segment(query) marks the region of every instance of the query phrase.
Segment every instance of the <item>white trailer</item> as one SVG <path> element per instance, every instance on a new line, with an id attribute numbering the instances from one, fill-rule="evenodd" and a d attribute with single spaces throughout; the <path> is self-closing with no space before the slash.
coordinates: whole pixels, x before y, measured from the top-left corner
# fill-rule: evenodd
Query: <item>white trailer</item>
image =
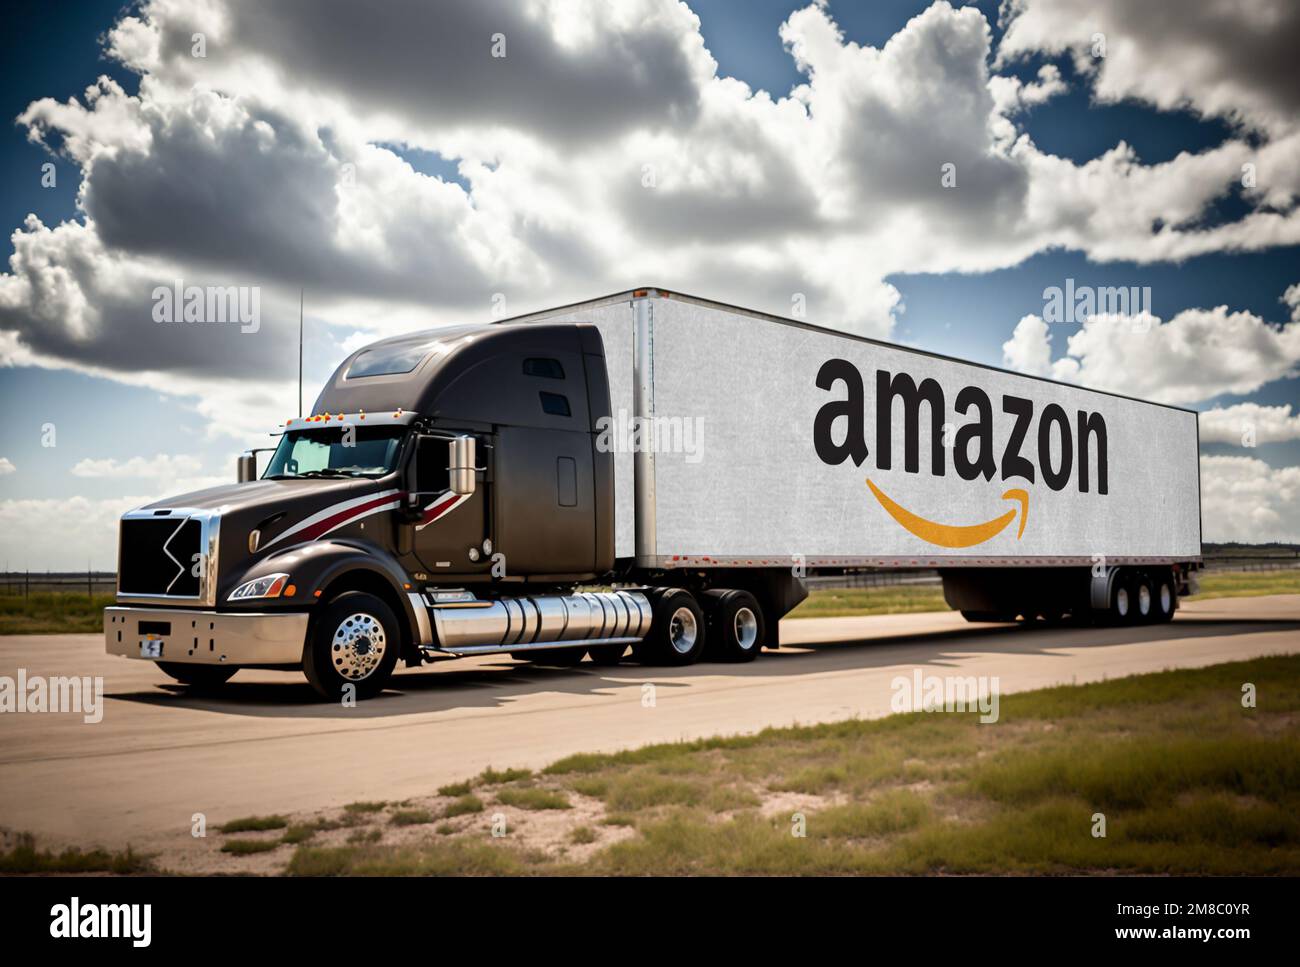
<path id="1" fill-rule="evenodd" d="M 610 443 L 615 451 L 616 554 L 640 569 L 911 567 L 941 569 L 949 602 L 973 619 L 1053 618 L 1087 609 L 1117 618 L 1170 617 L 1201 552 L 1198 425 L 1194 411 L 1001 370 L 657 288 L 646 287 L 509 321 L 588 322 L 598 327 L 604 342 L 611 400 Z"/>

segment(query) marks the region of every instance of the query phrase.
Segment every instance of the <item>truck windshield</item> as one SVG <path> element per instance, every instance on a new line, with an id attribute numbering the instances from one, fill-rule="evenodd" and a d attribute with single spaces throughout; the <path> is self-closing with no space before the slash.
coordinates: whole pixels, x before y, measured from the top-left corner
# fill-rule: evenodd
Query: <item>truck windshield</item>
<path id="1" fill-rule="evenodd" d="M 380 476 L 395 469 L 401 443 L 409 429 L 401 426 L 363 427 L 344 426 L 330 427 L 323 426 L 289 432 L 284 434 L 263 475 L 263 479 L 280 479 L 294 477 L 313 477 Z"/>

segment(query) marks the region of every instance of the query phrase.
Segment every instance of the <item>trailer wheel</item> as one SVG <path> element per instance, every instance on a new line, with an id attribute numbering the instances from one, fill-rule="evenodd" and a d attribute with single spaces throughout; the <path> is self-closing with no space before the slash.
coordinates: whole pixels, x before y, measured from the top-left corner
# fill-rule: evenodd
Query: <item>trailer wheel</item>
<path id="1" fill-rule="evenodd" d="M 678 588 L 661 589 L 652 599 L 653 614 L 650 631 L 634 652 L 639 660 L 647 664 L 675 666 L 689 665 L 699 660 L 704 651 L 706 632 L 705 615 L 691 592 Z"/>
<path id="2" fill-rule="evenodd" d="M 1144 573 L 1138 573 L 1132 582 L 1133 594 L 1133 615 L 1131 620 L 1135 623 L 1147 623 L 1155 619 L 1154 587 L 1150 576 Z"/>
<path id="3" fill-rule="evenodd" d="M 713 590 L 705 593 L 701 602 L 704 606 L 708 631 L 707 655 L 711 660 L 729 662 L 748 662 L 757 658 L 766 639 L 765 619 L 757 599 L 745 590 Z"/>
<path id="4" fill-rule="evenodd" d="M 1161 571 L 1153 583 L 1154 595 L 1153 620 L 1157 622 L 1167 622 L 1172 620 L 1176 607 L 1176 588 L 1171 573 Z"/>
<path id="5" fill-rule="evenodd" d="M 304 651 L 303 670 L 312 687 L 323 697 L 335 702 L 344 696 L 347 685 L 355 688 L 354 696 L 359 700 L 375 696 L 385 687 L 395 667 L 400 649 L 399 625 L 391 609 L 378 597 L 362 592 L 345 592 L 334 599 L 315 617 Z"/>
<path id="6" fill-rule="evenodd" d="M 1115 578 L 1112 585 L 1110 605 L 1107 616 L 1111 624 L 1122 625 L 1132 623 L 1134 619 L 1136 594 L 1135 585 L 1128 573 L 1121 571 Z"/>
<path id="7" fill-rule="evenodd" d="M 170 677 L 194 690 L 202 690 L 216 688 L 228 681 L 239 668 L 233 666 L 193 664 L 174 662 L 157 662 L 157 667 Z"/>

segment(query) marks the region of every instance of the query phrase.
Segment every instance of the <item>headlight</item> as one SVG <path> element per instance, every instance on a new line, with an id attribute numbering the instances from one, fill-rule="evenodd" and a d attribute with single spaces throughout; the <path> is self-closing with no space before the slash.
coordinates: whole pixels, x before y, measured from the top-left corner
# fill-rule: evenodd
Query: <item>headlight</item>
<path id="1" fill-rule="evenodd" d="M 228 597 L 229 601 L 259 598 L 272 598 L 280 596 L 288 581 L 289 575 L 285 573 L 276 573 L 246 582 L 235 589 Z"/>

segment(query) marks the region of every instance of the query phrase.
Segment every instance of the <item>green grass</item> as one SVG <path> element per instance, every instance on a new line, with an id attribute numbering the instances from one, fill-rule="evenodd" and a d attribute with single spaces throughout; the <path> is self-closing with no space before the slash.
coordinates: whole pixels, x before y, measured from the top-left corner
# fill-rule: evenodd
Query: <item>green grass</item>
<path id="1" fill-rule="evenodd" d="M 228 841 L 222 845 L 221 852 L 237 855 L 248 855 L 272 851 L 282 844 L 280 840 L 244 840 L 236 839 Z"/>
<path id="2" fill-rule="evenodd" d="M 355 814 L 368 814 L 381 812 L 386 807 L 387 803 L 381 801 L 377 802 L 365 801 L 349 803 L 344 806 L 345 813 Z"/>
<path id="3" fill-rule="evenodd" d="M 29 834 L 19 834 L 11 850 L 0 852 L 0 874 L 59 874 L 112 873 L 122 875 L 149 872 L 152 868 L 147 858 L 133 852 L 129 845 L 125 851 L 111 852 L 100 849 L 85 850 L 70 848 L 57 853 L 37 848 L 34 837 Z"/>
<path id="4" fill-rule="evenodd" d="M 422 825 L 432 823 L 435 818 L 428 810 L 416 808 L 416 809 L 397 810 L 390 817 L 390 824 L 396 826 Z"/>
<path id="5" fill-rule="evenodd" d="M 604 815 L 575 814 L 564 838 L 570 844 L 594 843 L 596 826 L 629 826 L 632 834 L 580 861 L 529 853 L 521 839 L 492 840 L 481 828 L 451 830 L 433 840 L 343 852 L 298 847 L 292 872 L 659 875 L 682 874 L 1171 874 L 1175 875 L 1300 874 L 1300 656 L 1282 656 L 1002 696 L 997 724 L 981 725 L 977 713 L 917 713 L 651 746 L 616 753 L 573 755 L 546 768 L 547 786 L 504 786 L 495 795 L 507 804 L 582 794 L 602 801 Z M 1242 708 L 1240 687 L 1247 681 L 1258 687 L 1258 708 Z M 1105 816 L 1106 836 L 1093 836 L 1097 813 Z"/>
<path id="6" fill-rule="evenodd" d="M 1273 594 L 1300 594 L 1300 568 L 1271 571 L 1199 571 L 1199 593 L 1184 600 L 1194 600 L 1227 597 L 1240 597 Z"/>
<path id="7" fill-rule="evenodd" d="M 453 818 L 457 816 L 482 812 L 484 808 L 484 804 L 478 797 L 471 794 L 467 794 L 459 797 L 444 808 L 443 818 Z"/>
<path id="8" fill-rule="evenodd" d="M 219 827 L 219 832 L 225 834 L 283 829 L 289 825 L 285 817 L 278 815 L 261 817 L 244 817 L 227 822 Z"/>
<path id="9" fill-rule="evenodd" d="M 572 808 L 566 793 L 554 790 L 536 787 L 522 788 L 508 788 L 498 790 L 497 799 L 501 804 L 527 810 L 551 810 Z"/>
<path id="10" fill-rule="evenodd" d="M 528 778 L 532 775 L 532 770 L 526 769 L 511 769 L 499 770 L 489 767 L 482 772 L 478 778 L 479 782 L 485 785 L 496 785 Z"/>
<path id="11" fill-rule="evenodd" d="M 29 596 L 10 594 L 0 595 L 0 635 L 74 633 L 100 633 L 103 627 L 103 609 L 116 603 L 113 594 L 96 594 L 92 597 L 83 592 L 47 592 L 32 592 Z"/>
<path id="12" fill-rule="evenodd" d="M 870 588 L 814 589 L 805 600 L 785 617 L 794 618 L 859 616 L 948 610 L 940 584 L 927 585 L 900 585 Z"/>
<path id="13" fill-rule="evenodd" d="M 471 792 L 472 784 L 469 780 L 461 782 L 454 783 L 443 786 L 438 789 L 438 794 L 442 796 L 453 797 L 458 797 L 467 795 Z"/>

